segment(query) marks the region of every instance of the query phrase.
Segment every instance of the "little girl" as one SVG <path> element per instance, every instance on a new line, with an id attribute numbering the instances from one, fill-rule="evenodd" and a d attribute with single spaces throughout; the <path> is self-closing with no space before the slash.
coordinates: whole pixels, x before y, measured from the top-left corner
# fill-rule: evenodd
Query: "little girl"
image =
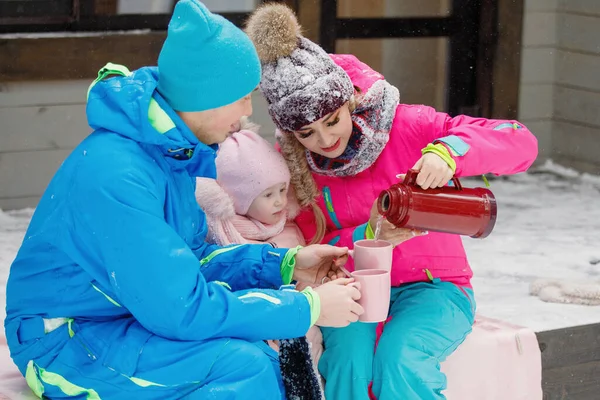
<path id="1" fill-rule="evenodd" d="M 294 247 L 305 244 L 305 240 L 296 225 L 292 221 L 297 215 L 299 208 L 292 195 L 288 195 L 290 176 L 289 170 L 282 156 L 264 139 L 257 134 L 258 126 L 243 120 L 243 129 L 235 133 L 221 144 L 216 161 L 217 171 L 217 180 L 198 178 L 196 194 L 197 201 L 206 214 L 209 227 L 209 240 L 219 245 L 255 243 L 269 243 L 276 247 Z"/>
<path id="2" fill-rule="evenodd" d="M 275 247 L 291 248 L 305 244 L 302 234 L 292 219 L 296 217 L 299 208 L 289 189 L 290 173 L 282 156 L 264 139 L 255 132 L 259 127 L 242 120 L 243 128 L 221 143 L 216 161 L 218 179 L 198 178 L 197 182 L 196 197 L 199 204 L 206 214 L 209 231 L 207 240 L 222 246 L 234 244 L 259 243 L 269 243 Z M 298 399 L 317 400 L 322 398 L 322 390 L 316 367 L 322 351 L 322 337 L 320 329 L 313 325 L 307 334 L 307 338 L 276 341 L 269 341 L 269 345 L 280 352 L 281 371 L 288 399 Z M 299 283 L 298 288 L 305 285 Z"/>

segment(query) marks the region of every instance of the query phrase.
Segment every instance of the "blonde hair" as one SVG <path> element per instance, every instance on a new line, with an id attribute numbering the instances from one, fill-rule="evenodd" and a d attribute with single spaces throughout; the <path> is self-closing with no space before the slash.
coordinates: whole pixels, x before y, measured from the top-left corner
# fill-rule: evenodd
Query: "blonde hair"
<path id="1" fill-rule="evenodd" d="M 323 239 L 326 232 L 326 220 L 325 216 L 317 203 L 317 198 L 321 194 L 312 175 L 311 170 L 306 157 L 306 148 L 299 141 L 293 133 L 285 132 L 277 138 L 281 151 L 290 171 L 290 184 L 293 188 L 295 192 L 297 200 L 301 208 L 311 207 L 315 217 L 316 227 L 316 232 L 308 244 L 319 244 Z M 360 101 L 356 94 L 348 100 L 348 106 L 351 114 L 356 109 Z M 356 88 L 357 92 L 360 89 Z"/>

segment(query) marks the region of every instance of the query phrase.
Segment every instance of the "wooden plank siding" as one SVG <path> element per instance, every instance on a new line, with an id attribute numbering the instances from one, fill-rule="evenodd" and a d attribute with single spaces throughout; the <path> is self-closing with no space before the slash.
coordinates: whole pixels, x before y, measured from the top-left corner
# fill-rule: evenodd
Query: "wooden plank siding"
<path id="1" fill-rule="evenodd" d="M 544 400 L 596 400 L 600 398 L 600 323 L 541 332 L 537 333 L 538 340 L 542 356 L 542 385 L 544 393 Z"/>
<path id="2" fill-rule="evenodd" d="M 109 61 L 126 65 L 132 70 L 147 65 L 156 65 L 157 58 L 166 35 L 164 32 L 124 32 L 126 33 L 78 34 L 63 36 L 50 34 L 46 35 L 31 35 L 9 38 L 0 36 L 0 82 L 88 79 L 95 77 L 99 69 Z"/>

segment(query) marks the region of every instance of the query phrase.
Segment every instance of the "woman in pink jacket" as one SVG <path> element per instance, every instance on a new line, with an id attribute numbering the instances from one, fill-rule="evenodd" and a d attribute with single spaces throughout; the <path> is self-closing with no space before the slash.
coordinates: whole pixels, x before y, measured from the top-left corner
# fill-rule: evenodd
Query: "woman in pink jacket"
<path id="1" fill-rule="evenodd" d="M 308 241 L 352 247 L 356 239 L 372 238 L 377 218 L 374 202 L 380 191 L 399 181 L 396 176 L 412 168 L 419 170 L 417 182 L 424 189 L 445 186 L 452 176 L 468 176 L 492 173 L 499 175 L 523 172 L 532 164 L 537 154 L 537 140 L 520 122 L 482 119 L 465 116 L 451 117 L 426 106 L 399 104 L 399 92 L 379 74 L 351 55 L 328 55 L 318 46 L 302 36 L 294 13 L 284 6 L 272 4 L 259 8 L 249 20 L 247 31 L 256 46 L 263 65 L 261 89 L 269 105 L 269 112 L 278 129 L 278 142 L 291 170 L 291 182 L 301 206 L 307 209 L 295 219 Z M 390 314 L 379 337 L 377 324 L 355 323 L 343 329 L 323 329 L 325 348 L 318 367 L 326 379 L 326 399 L 369 399 L 369 385 L 374 396 L 381 400 L 395 399 L 412 400 L 444 399 L 446 379 L 440 369 L 440 363 L 459 346 L 471 330 L 475 312 L 475 303 L 470 281 L 472 274 L 459 236 L 439 233 L 414 232 L 384 223 L 380 237 L 395 243 Z"/>

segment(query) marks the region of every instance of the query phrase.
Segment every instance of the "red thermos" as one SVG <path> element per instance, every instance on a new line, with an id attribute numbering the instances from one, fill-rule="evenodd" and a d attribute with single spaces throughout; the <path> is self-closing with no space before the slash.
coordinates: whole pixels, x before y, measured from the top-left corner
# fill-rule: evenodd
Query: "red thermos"
<path id="1" fill-rule="evenodd" d="M 398 227 L 443 232 L 469 236 L 475 238 L 485 238 L 493 231 L 497 214 L 497 207 L 495 197 L 490 190 L 483 188 L 463 188 L 457 177 L 452 179 L 454 186 L 424 190 L 415 183 L 419 171 L 409 170 L 402 183 L 395 184 L 380 194 L 378 198 L 378 211 L 391 223 Z"/>

